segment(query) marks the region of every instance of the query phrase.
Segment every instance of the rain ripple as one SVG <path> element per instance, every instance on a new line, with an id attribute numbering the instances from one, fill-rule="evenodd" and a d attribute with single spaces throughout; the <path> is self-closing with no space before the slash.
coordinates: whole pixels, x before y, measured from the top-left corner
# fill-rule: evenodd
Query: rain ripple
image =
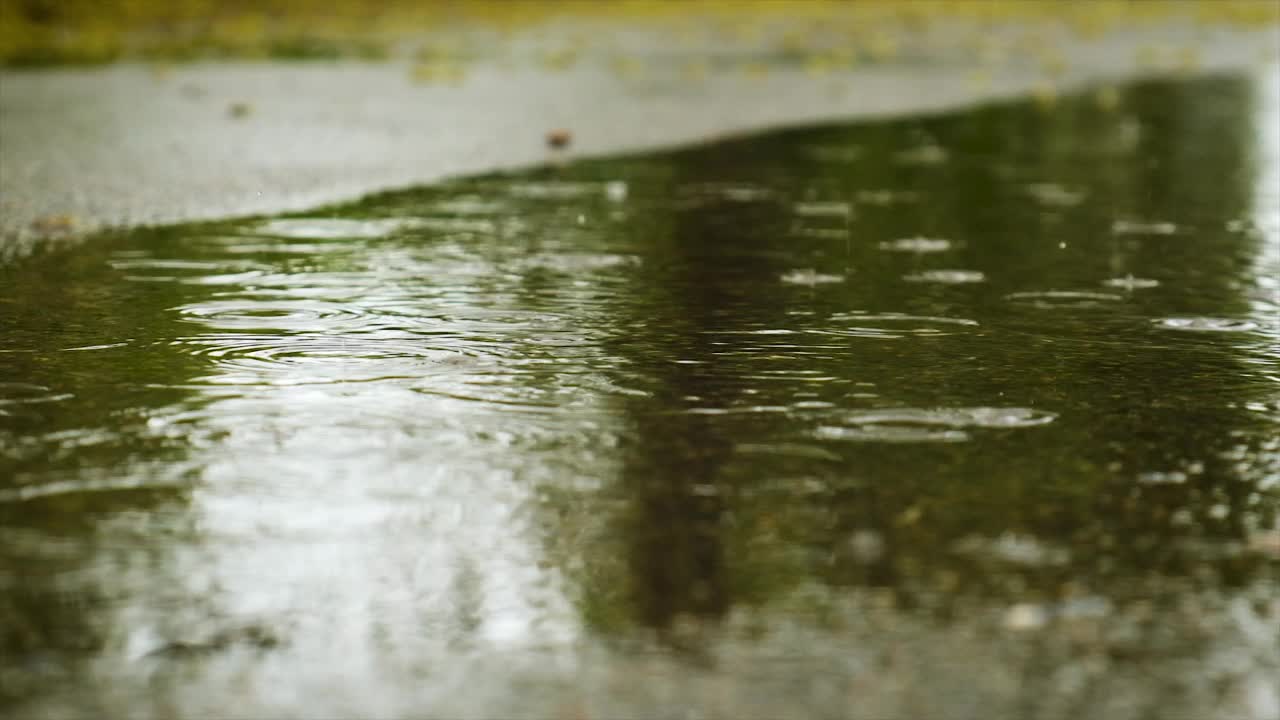
<path id="1" fill-rule="evenodd" d="M 845 278 L 843 275 L 820 273 L 812 269 L 801 269 L 788 272 L 779 277 L 784 284 L 812 286 L 822 284 L 831 284 L 844 282 Z"/>
<path id="2" fill-rule="evenodd" d="M 1054 413 L 1027 408 L 1011 407 L 970 407 L 966 408 L 937 408 L 933 409 L 903 408 L 853 411 L 845 414 L 840 425 L 821 425 L 814 432 L 821 439 L 866 442 L 962 442 L 970 439 L 969 429 L 1016 429 L 1042 426 L 1053 422 L 1058 417 Z"/>
<path id="3" fill-rule="evenodd" d="M 1046 206 L 1061 207 L 1072 207 L 1081 203 L 1087 195 L 1083 190 L 1070 189 L 1054 183 L 1032 183 L 1026 188 L 1029 195 L 1038 202 Z"/>
<path id="4" fill-rule="evenodd" d="M 1130 291 L 1140 289 L 1148 289 L 1157 287 L 1161 284 L 1158 280 L 1152 279 L 1135 277 L 1131 274 L 1124 277 L 1111 278 L 1104 281 L 1103 285 L 1110 287 L 1122 289 Z"/>
<path id="5" fill-rule="evenodd" d="M 1178 227 L 1172 222 L 1153 222 L 1122 220 L 1114 222 L 1111 229 L 1113 234 L 1120 235 L 1172 235 L 1178 232 Z"/>
<path id="6" fill-rule="evenodd" d="M 911 237 L 882 242 L 878 245 L 880 249 L 893 252 L 926 253 L 944 252 L 951 248 L 952 244 L 950 240 L 939 238 Z"/>
<path id="7" fill-rule="evenodd" d="M 173 282 L 197 285 L 239 284 L 257 278 L 265 271 L 266 267 L 253 262 L 225 260 L 215 262 L 146 257 L 119 257 L 108 262 L 112 268 L 126 273 L 123 278 L 132 282 Z"/>
<path id="8" fill-rule="evenodd" d="M 885 339 L 896 339 L 909 336 L 941 336 L 954 334 L 961 328 L 978 326 L 978 322 L 972 319 L 929 316 L 920 316 L 897 313 L 840 313 L 830 316 L 832 322 L 851 322 L 856 324 L 844 328 L 809 331 L 816 334 L 840 336 Z"/>
<path id="9" fill-rule="evenodd" d="M 1037 291 L 1019 292 L 1006 295 L 1004 299 L 1021 304 L 1027 304 L 1035 307 L 1048 309 L 1061 308 L 1082 308 L 1095 307 L 1108 303 L 1122 301 L 1123 297 L 1115 294 L 1085 291 L 1072 291 L 1051 290 L 1047 291 Z"/>
<path id="10" fill-rule="evenodd" d="M 1191 332 L 1247 332 L 1259 329 L 1258 323 L 1249 320 L 1225 318 L 1205 317 L 1170 317 L 1162 318 L 1153 321 L 1157 326 L 1168 329 Z"/>
<path id="11" fill-rule="evenodd" d="M 55 392 L 46 386 L 34 384 L 14 382 L 0 382 L 0 415 L 5 414 L 3 408 L 7 406 L 22 405 L 55 402 L 72 398 L 72 394 Z"/>
<path id="12" fill-rule="evenodd" d="M 181 306 L 174 309 L 186 319 L 217 329 L 271 329 L 287 331 L 309 331 L 336 328 L 339 321 L 361 319 L 365 314 L 344 304 L 314 300 L 227 300 L 206 302 Z"/>
<path id="13" fill-rule="evenodd" d="M 904 280 L 908 282 L 944 284 L 967 284 L 980 283 L 986 280 L 985 274 L 979 271 L 942 269 L 944 270 L 932 270 L 904 276 Z"/>
<path id="14" fill-rule="evenodd" d="M 217 368 L 217 374 L 204 378 L 203 382 L 220 385 L 291 385 L 363 382 L 396 378 L 419 378 L 428 373 L 472 371 L 489 364 L 490 359 L 479 351 L 453 347 L 425 346 L 420 342 L 399 337 L 385 338 L 374 336 L 283 336 L 271 334 L 224 335 L 179 339 L 170 344 L 194 355 L 211 359 Z"/>

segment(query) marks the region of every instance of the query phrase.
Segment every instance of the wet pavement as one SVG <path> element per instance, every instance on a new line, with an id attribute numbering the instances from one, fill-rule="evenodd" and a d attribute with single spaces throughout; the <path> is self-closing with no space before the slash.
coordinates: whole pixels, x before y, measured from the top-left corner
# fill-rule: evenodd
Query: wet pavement
<path id="1" fill-rule="evenodd" d="M 1280 716 L 1280 495 L 1280 75 L 1259 73 L 1140 83 L 1117 92 L 993 106 L 936 117 L 802 129 L 657 154 L 595 160 L 461 180 L 297 215 L 122 232 L 0 268 L 0 685 L 8 714 L 18 717 L 391 717 L 1274 718 Z"/>

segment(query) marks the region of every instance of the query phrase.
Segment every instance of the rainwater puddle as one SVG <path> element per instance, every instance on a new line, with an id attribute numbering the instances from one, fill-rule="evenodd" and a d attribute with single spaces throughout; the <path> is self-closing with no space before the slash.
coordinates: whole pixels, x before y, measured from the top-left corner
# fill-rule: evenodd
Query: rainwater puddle
<path id="1" fill-rule="evenodd" d="M 1276 524 L 1280 519 L 1280 336 L 1269 291 L 1276 270 L 1280 105 L 1269 85 L 1240 76 L 1135 85 L 1108 111 L 1088 97 L 986 107 L 947 116 L 795 130 L 674 151 L 480 176 L 284 217 L 116 232 L 0 271 L 0 713 L 20 717 L 311 717 L 1033 717 L 1212 717 L 1279 690 Z M 1141 143 L 1097 145 L 1139 127 Z"/>

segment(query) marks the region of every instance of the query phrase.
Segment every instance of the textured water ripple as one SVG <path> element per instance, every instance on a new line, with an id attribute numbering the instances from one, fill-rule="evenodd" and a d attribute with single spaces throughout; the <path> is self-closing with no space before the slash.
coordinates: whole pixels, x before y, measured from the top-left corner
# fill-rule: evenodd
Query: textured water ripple
<path id="1" fill-rule="evenodd" d="M 900 408 L 851 411 L 842 415 L 839 424 L 822 425 L 815 430 L 815 435 L 822 439 L 873 442 L 961 442 L 970 439 L 969 429 L 1019 429 L 1048 425 L 1057 419 L 1056 413 L 1028 408 L 1010 407 L 963 407 L 959 408 Z"/>

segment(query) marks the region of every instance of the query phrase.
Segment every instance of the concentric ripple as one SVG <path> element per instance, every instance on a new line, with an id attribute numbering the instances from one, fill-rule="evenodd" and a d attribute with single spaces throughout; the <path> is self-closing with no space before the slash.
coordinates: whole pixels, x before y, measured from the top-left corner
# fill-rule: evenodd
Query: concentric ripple
<path id="1" fill-rule="evenodd" d="M 1190 332 L 1247 332 L 1259 329 L 1259 324 L 1251 320 L 1212 317 L 1168 317 L 1154 320 L 1154 324 L 1162 328 Z"/>
<path id="2" fill-rule="evenodd" d="M 286 331 L 296 331 L 326 329 L 336 329 L 343 320 L 352 321 L 361 319 L 365 314 L 357 308 L 337 303 L 318 300 L 225 300 L 204 302 L 180 306 L 175 309 L 184 319 L 218 329 L 272 329 Z"/>
<path id="3" fill-rule="evenodd" d="M 338 382 L 358 382 L 394 378 L 416 378 L 434 373 L 475 371 L 491 362 L 478 351 L 442 346 L 430 346 L 401 337 L 300 335 L 282 336 L 275 334 L 220 334 L 175 340 L 172 346 L 213 361 L 218 372 L 202 380 L 207 383 L 221 385 L 293 385 Z"/>
<path id="4" fill-rule="evenodd" d="M 828 329 L 811 331 L 818 334 L 841 336 L 886 339 L 894 339 L 912 336 L 939 336 L 950 335 L 960 332 L 962 328 L 978 327 L 978 322 L 972 319 L 931 316 L 922 316 L 898 313 L 854 313 L 839 313 L 831 316 L 830 320 L 834 323 L 854 323 L 846 327 L 833 326 Z"/>
<path id="5" fill-rule="evenodd" d="M 1157 221 L 1119 220 L 1114 222 L 1111 229 L 1113 234 L 1120 235 L 1172 235 L 1178 233 L 1178 226 L 1171 222 Z"/>
<path id="6" fill-rule="evenodd" d="M 907 425 L 940 426 L 959 428 L 1021 428 L 1045 425 L 1054 421 L 1058 416 L 1054 413 L 1029 408 L 1011 407 L 979 407 L 921 409 L 913 408 L 878 409 L 849 412 L 844 417 L 845 421 L 858 425 Z"/>
<path id="7" fill-rule="evenodd" d="M 966 441 L 970 439 L 969 434 L 961 430 L 915 426 L 899 426 L 868 425 L 851 427 L 839 426 L 821 426 L 813 432 L 818 439 L 860 442 L 896 443 L 940 442 L 945 443 Z"/>
<path id="8" fill-rule="evenodd" d="M 854 411 L 845 414 L 840 425 L 825 425 L 815 429 L 815 435 L 822 439 L 871 442 L 958 442 L 970 439 L 968 429 L 1016 429 L 1042 426 L 1053 422 L 1058 416 L 1054 413 L 1029 408 L 1009 407 L 980 407 L 958 408 L 903 408 Z"/>
<path id="9" fill-rule="evenodd" d="M 986 275 L 980 271 L 964 270 L 942 269 L 938 270 L 930 270 L 904 276 L 904 281 L 919 283 L 949 284 L 953 285 L 981 283 L 986 281 Z"/>
<path id="10" fill-rule="evenodd" d="M 71 394 L 57 392 L 46 386 L 35 384 L 16 382 L 0 382 L 0 407 L 55 402 L 72 398 Z"/>
<path id="11" fill-rule="evenodd" d="M 1135 277 L 1131 275 L 1107 279 L 1102 284 L 1106 286 L 1131 291 L 1139 289 L 1148 289 L 1158 287 L 1160 282 L 1154 279 Z"/>
<path id="12" fill-rule="evenodd" d="M 1015 303 L 1046 309 L 1086 308 L 1096 307 L 1124 300 L 1122 296 L 1110 293 L 1085 291 L 1049 290 L 1047 291 L 1038 291 L 1018 292 L 1006 295 L 1005 299 Z"/>
<path id="13" fill-rule="evenodd" d="M 841 275 L 818 272 L 812 269 L 797 269 L 784 274 L 779 278 L 783 284 L 811 286 L 815 285 L 841 283 L 845 281 L 845 277 Z"/>

